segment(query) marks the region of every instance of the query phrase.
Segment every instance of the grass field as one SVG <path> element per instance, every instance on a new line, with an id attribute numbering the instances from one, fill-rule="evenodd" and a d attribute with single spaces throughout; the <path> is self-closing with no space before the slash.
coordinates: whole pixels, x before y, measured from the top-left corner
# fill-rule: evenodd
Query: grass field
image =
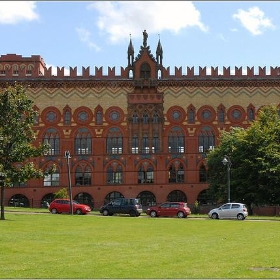
<path id="1" fill-rule="evenodd" d="M 280 278 L 280 263 L 279 259 L 280 245 L 280 226 L 279 219 L 274 221 L 270 220 L 263 221 L 257 220 L 235 221 L 203 219 L 193 219 L 134 217 L 123 216 L 103 217 L 99 215 L 72 216 L 64 214 L 58 215 L 49 214 L 45 208 L 42 214 L 25 214 L 18 212 L 9 212 L 5 213 L 6 220 L 0 221 L 1 243 L 0 264 L 0 278 L 45 278 L 53 278 L 57 279 L 68 278 L 84 279 L 95 278 L 101 279 L 110 278 L 146 279 L 157 278 L 165 279 L 170 278 L 259 278 Z"/>

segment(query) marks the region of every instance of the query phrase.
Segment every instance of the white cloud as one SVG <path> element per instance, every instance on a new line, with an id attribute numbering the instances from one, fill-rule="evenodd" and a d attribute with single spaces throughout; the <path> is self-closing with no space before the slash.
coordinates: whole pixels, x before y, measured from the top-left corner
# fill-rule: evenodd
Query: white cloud
<path id="1" fill-rule="evenodd" d="M 133 37 L 137 37 L 141 36 L 143 30 L 146 29 L 148 33 L 158 33 L 162 31 L 170 31 L 176 33 L 185 28 L 190 27 L 196 27 L 205 32 L 209 29 L 201 22 L 200 13 L 190 1 L 121 1 L 117 2 L 105 1 L 96 1 L 88 6 L 88 9 L 94 9 L 99 12 L 99 16 L 97 22 L 99 29 L 104 32 L 109 33 L 110 37 L 110 41 L 115 43 L 128 38 L 131 33 Z"/>
<path id="2" fill-rule="evenodd" d="M 80 40 L 84 43 L 90 48 L 93 49 L 98 52 L 99 50 L 100 52 L 100 47 L 99 47 L 92 41 L 91 36 L 91 32 L 83 28 L 76 28 L 76 30 L 78 34 Z"/>
<path id="3" fill-rule="evenodd" d="M 36 7 L 36 3 L 33 1 L 0 1 L 0 24 L 16 24 L 22 21 L 29 21 L 36 20 L 40 17 L 39 16 L 35 11 Z"/>
<path id="4" fill-rule="evenodd" d="M 274 28 L 274 26 L 271 20 L 265 16 L 264 12 L 257 7 L 252 7 L 247 11 L 240 9 L 239 8 L 237 13 L 233 15 L 233 18 L 239 20 L 243 26 L 245 28 L 254 35 L 262 35 L 265 30 Z"/>

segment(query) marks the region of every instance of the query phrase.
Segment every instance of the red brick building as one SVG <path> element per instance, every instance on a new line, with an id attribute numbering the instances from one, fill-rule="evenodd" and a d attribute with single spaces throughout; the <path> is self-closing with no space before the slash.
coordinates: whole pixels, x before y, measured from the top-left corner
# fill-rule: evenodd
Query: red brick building
<path id="1" fill-rule="evenodd" d="M 65 156 L 66 151 L 70 152 L 70 173 L 73 198 L 97 208 L 106 201 L 119 196 L 140 198 L 144 206 L 171 200 L 186 201 L 191 205 L 197 200 L 203 204 L 212 203 L 211 198 L 207 196 L 207 171 L 204 152 L 217 146 L 220 132 L 233 126 L 248 127 L 257 114 L 260 107 L 266 104 L 279 104 L 280 91 L 279 68 L 260 68 L 256 72 L 253 67 L 245 69 L 235 67 L 234 71 L 225 67 L 220 72 L 218 68 L 199 67 L 197 74 L 194 67 L 175 68 L 174 74 L 170 74 L 170 68 L 163 65 L 163 49 L 159 40 L 154 57 L 145 37 L 137 56 L 134 56 L 134 49 L 131 39 L 127 51 L 127 64 L 116 76 L 115 67 L 108 69 L 108 75 L 103 75 L 103 68 L 95 68 L 92 74 L 89 67 L 82 67 L 82 73 L 78 74 L 77 67 L 69 69 L 69 75 L 64 68 L 57 68 L 57 74 L 53 76 L 53 68 L 47 68 L 42 57 L 35 55 L 29 57 L 13 54 L 1 55 L 0 60 L 0 81 L 1 89 L 17 80 L 28 87 L 27 92 L 40 114 L 34 129 L 36 136 L 36 143 L 47 142 L 51 145 L 48 155 L 33 160 L 36 165 L 45 170 L 52 163 L 57 164 L 57 172 L 41 180 L 30 180 L 25 184 L 15 183 L 14 187 L 7 189 L 5 194 L 7 206 L 16 200 L 27 206 L 40 207 L 43 201 L 51 201 L 55 192 L 62 188 L 69 188 L 68 168 Z"/>

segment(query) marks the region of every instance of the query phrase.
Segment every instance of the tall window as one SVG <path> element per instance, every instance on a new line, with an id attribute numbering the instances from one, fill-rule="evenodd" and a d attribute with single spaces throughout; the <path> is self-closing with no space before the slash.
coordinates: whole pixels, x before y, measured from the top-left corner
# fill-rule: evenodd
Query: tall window
<path id="1" fill-rule="evenodd" d="M 107 138 L 107 153 L 110 154 L 122 154 L 123 150 L 123 138 L 120 129 L 116 128 L 111 128 L 109 131 Z"/>
<path id="2" fill-rule="evenodd" d="M 140 77 L 146 79 L 151 77 L 151 69 L 149 64 L 147 63 L 143 63 L 141 66 L 140 73 Z"/>
<path id="3" fill-rule="evenodd" d="M 99 109 L 96 113 L 96 123 L 97 125 L 101 125 L 103 123 L 102 118 L 102 113 Z"/>
<path id="4" fill-rule="evenodd" d="M 60 139 L 57 130 L 53 128 L 49 128 L 44 135 L 43 139 L 43 143 L 46 144 L 48 144 L 50 146 L 47 153 L 45 154 L 50 155 L 58 155 L 60 152 Z"/>
<path id="5" fill-rule="evenodd" d="M 185 174 L 183 164 L 181 163 L 175 162 L 177 163 L 173 163 L 169 168 L 169 183 L 181 183 L 185 181 Z"/>
<path id="6" fill-rule="evenodd" d="M 64 125 L 71 125 L 71 112 L 69 110 L 65 110 L 64 113 Z"/>
<path id="7" fill-rule="evenodd" d="M 139 150 L 138 146 L 139 144 L 138 136 L 136 135 L 135 134 L 132 138 L 132 154 L 138 154 Z"/>
<path id="8" fill-rule="evenodd" d="M 191 124 L 195 123 L 195 109 L 193 108 L 189 108 L 187 113 L 188 117 L 188 123 Z"/>
<path id="9" fill-rule="evenodd" d="M 149 117 L 146 111 L 145 111 L 143 115 L 143 124 L 148 124 Z"/>
<path id="10" fill-rule="evenodd" d="M 110 184 L 121 184 L 123 181 L 123 174 L 121 165 L 120 165 L 115 162 L 114 163 L 110 165 L 107 169 L 107 183 Z"/>
<path id="11" fill-rule="evenodd" d="M 149 153 L 149 140 L 147 135 L 144 135 L 142 138 L 142 153 L 147 154 L 145 153 Z"/>
<path id="12" fill-rule="evenodd" d="M 155 111 L 153 117 L 153 123 L 155 124 L 159 123 L 159 116 L 157 112 L 158 111 Z"/>
<path id="13" fill-rule="evenodd" d="M 223 123 L 225 122 L 225 113 L 223 108 L 219 108 L 218 111 L 218 122 Z"/>
<path id="14" fill-rule="evenodd" d="M 88 129 L 84 128 L 80 128 L 76 134 L 75 137 L 75 153 L 79 155 L 91 154 L 92 141 L 91 136 L 91 135 Z"/>
<path id="15" fill-rule="evenodd" d="M 255 118 L 255 114 L 253 109 L 251 107 L 248 111 L 248 117 L 249 121 L 253 121 Z"/>
<path id="16" fill-rule="evenodd" d="M 145 163 L 141 165 L 138 170 L 138 183 L 141 184 L 147 184 L 154 183 L 154 174 L 153 167 L 147 163 Z"/>
<path id="17" fill-rule="evenodd" d="M 159 137 L 156 135 L 154 135 L 153 140 L 152 153 L 158 153 L 159 151 Z"/>
<path id="18" fill-rule="evenodd" d="M 200 167 L 199 172 L 199 182 L 206 182 L 207 180 L 207 175 L 206 168 L 204 164 L 203 163 Z"/>
<path id="19" fill-rule="evenodd" d="M 60 175 L 57 169 L 54 173 L 50 174 L 44 176 L 44 180 L 43 185 L 46 186 L 59 186 L 59 181 Z"/>
<path id="20" fill-rule="evenodd" d="M 138 116 L 137 112 L 134 112 L 132 118 L 132 120 L 133 124 L 137 124 L 138 122 Z"/>
<path id="21" fill-rule="evenodd" d="M 179 127 L 174 127 L 170 132 L 168 137 L 168 141 L 169 153 L 184 153 L 185 150 L 184 145 L 185 147 L 184 135 L 181 128 Z"/>
<path id="22" fill-rule="evenodd" d="M 81 165 L 77 166 L 75 173 L 75 184 L 76 186 L 80 185 L 85 186 L 91 185 L 91 169 L 88 165 L 84 166 L 79 166 Z"/>
<path id="23" fill-rule="evenodd" d="M 200 132 L 199 137 L 199 152 L 204 153 L 205 153 L 210 150 L 214 149 L 215 145 L 215 135 L 211 127 L 205 126 L 205 128 L 204 126 Z"/>

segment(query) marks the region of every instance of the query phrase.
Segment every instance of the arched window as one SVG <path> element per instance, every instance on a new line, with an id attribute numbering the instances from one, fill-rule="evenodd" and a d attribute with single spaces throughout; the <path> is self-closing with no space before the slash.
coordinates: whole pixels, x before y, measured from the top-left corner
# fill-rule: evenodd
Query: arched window
<path id="1" fill-rule="evenodd" d="M 149 117 L 146 111 L 145 111 L 143 115 L 143 124 L 148 124 L 149 118 Z"/>
<path id="2" fill-rule="evenodd" d="M 138 172 L 138 183 L 141 184 L 149 184 L 154 183 L 154 174 L 153 167 L 149 164 L 146 162 L 139 167 Z"/>
<path id="3" fill-rule="evenodd" d="M 218 111 L 218 122 L 220 123 L 224 123 L 225 121 L 225 112 L 223 108 L 219 108 Z"/>
<path id="4" fill-rule="evenodd" d="M 134 112 L 132 118 L 132 120 L 133 124 L 137 124 L 138 122 L 138 116 L 137 112 Z"/>
<path id="5" fill-rule="evenodd" d="M 71 112 L 69 110 L 65 110 L 64 112 L 64 116 L 63 121 L 64 119 L 64 125 L 71 125 Z"/>
<path id="6" fill-rule="evenodd" d="M 124 198 L 124 196 L 119 192 L 117 192 L 115 191 L 110 193 L 105 197 L 104 204 L 106 204 L 113 200 L 120 198 Z"/>
<path id="7" fill-rule="evenodd" d="M 151 77 L 151 69 L 149 64 L 148 63 L 144 63 L 141 65 L 140 74 L 140 78 L 142 78 L 146 79 Z"/>
<path id="8" fill-rule="evenodd" d="M 78 165 L 75 171 L 75 185 L 77 186 L 81 185 L 82 186 L 87 186 L 92 184 L 91 181 L 91 168 L 87 165 L 84 166 Z"/>
<path id="9" fill-rule="evenodd" d="M 179 190 L 175 190 L 173 191 L 168 194 L 167 201 L 172 202 L 187 202 L 187 198 L 184 192 L 183 192 Z"/>
<path id="10" fill-rule="evenodd" d="M 57 130 L 53 128 L 49 128 L 44 135 L 43 139 L 43 143 L 46 144 L 50 145 L 48 152 L 47 151 L 46 155 L 58 155 L 60 152 L 60 139 Z"/>
<path id="11" fill-rule="evenodd" d="M 121 184 L 123 180 L 123 176 L 121 164 L 120 166 L 119 164 L 115 162 L 108 166 L 107 171 L 107 183 L 110 184 Z"/>
<path id="12" fill-rule="evenodd" d="M 249 121 L 253 121 L 255 118 L 255 113 L 253 109 L 251 107 L 248 111 L 248 117 Z"/>
<path id="13" fill-rule="evenodd" d="M 123 138 L 120 129 L 116 128 L 111 128 L 109 131 L 107 138 L 107 153 L 110 154 L 122 154 L 123 150 Z"/>
<path id="14" fill-rule="evenodd" d="M 149 153 L 149 140 L 147 135 L 143 135 L 142 140 L 142 153 L 146 154 Z"/>
<path id="15" fill-rule="evenodd" d="M 88 129 L 84 128 L 80 128 L 77 132 L 75 136 L 75 153 L 79 155 L 91 154 L 91 150 L 92 144 L 91 135 Z"/>
<path id="16" fill-rule="evenodd" d="M 139 145 L 138 147 L 139 143 L 138 136 L 136 135 L 135 134 L 132 138 L 132 154 L 138 154 L 139 150 Z"/>
<path id="17" fill-rule="evenodd" d="M 159 123 L 159 117 L 157 112 L 156 110 L 153 116 L 153 123 L 155 124 Z"/>
<path id="18" fill-rule="evenodd" d="M 199 152 L 201 153 L 205 153 L 210 150 L 214 149 L 215 145 L 215 135 L 211 127 L 206 126 L 204 127 L 203 127 L 199 134 Z"/>
<path id="19" fill-rule="evenodd" d="M 193 108 L 189 108 L 187 113 L 188 117 L 188 123 L 191 124 L 195 123 L 195 109 Z"/>
<path id="20" fill-rule="evenodd" d="M 185 175 L 184 168 L 182 163 L 174 162 L 169 168 L 169 183 L 181 183 L 185 181 Z"/>
<path id="21" fill-rule="evenodd" d="M 152 153 L 158 153 L 159 151 L 159 139 L 158 135 L 154 135 L 153 138 L 153 139 Z"/>
<path id="22" fill-rule="evenodd" d="M 44 180 L 43 185 L 46 186 L 59 186 L 60 180 L 59 182 L 60 178 L 59 170 L 54 170 L 56 171 L 51 174 L 48 174 L 44 176 Z M 51 167 L 46 168 L 48 169 Z"/>
<path id="23" fill-rule="evenodd" d="M 199 172 L 199 182 L 206 182 L 207 180 L 207 173 L 206 168 L 204 164 L 203 163 L 200 167 Z"/>
<path id="24" fill-rule="evenodd" d="M 168 143 L 169 153 L 184 153 L 185 149 L 185 145 L 184 136 L 182 129 L 179 127 L 174 127 L 170 132 L 168 138 Z"/>
<path id="25" fill-rule="evenodd" d="M 102 122 L 103 118 L 102 113 L 99 109 L 96 113 L 96 124 L 98 125 L 102 125 L 103 121 Z"/>

